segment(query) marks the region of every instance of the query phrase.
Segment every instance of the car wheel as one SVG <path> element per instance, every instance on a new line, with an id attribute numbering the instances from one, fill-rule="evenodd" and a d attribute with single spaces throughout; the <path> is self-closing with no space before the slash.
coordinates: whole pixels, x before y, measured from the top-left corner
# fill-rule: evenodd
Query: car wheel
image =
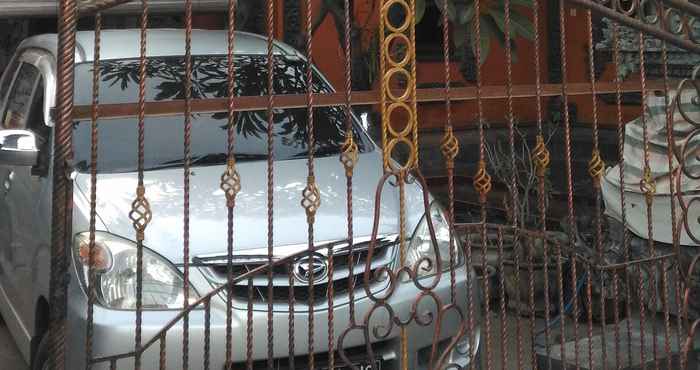
<path id="1" fill-rule="evenodd" d="M 49 365 L 48 334 L 43 336 L 37 350 L 33 362 L 32 370 L 49 370 Z"/>

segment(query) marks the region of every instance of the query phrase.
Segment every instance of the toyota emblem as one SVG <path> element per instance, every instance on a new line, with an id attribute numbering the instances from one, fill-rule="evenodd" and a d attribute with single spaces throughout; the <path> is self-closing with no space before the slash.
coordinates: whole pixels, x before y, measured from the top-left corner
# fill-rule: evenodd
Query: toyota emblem
<path id="1" fill-rule="evenodd" d="M 313 279 L 314 282 L 318 282 L 326 278 L 328 273 L 328 268 L 327 259 L 325 256 L 318 254 L 313 254 L 308 256 L 302 256 L 295 261 L 293 268 L 293 272 L 294 276 L 299 282 L 307 284 Z"/>

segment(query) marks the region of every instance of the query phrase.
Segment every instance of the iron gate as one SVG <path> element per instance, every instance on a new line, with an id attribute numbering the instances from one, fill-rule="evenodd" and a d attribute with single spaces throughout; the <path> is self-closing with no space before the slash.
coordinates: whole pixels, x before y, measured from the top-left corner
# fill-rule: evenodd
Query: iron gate
<path id="1" fill-rule="evenodd" d="M 148 1 L 142 0 L 140 50 L 137 66 L 138 98 L 134 104 L 100 104 L 101 49 L 118 45 L 101 45 L 101 12 L 130 0 L 59 1 L 59 48 L 55 138 L 51 282 L 50 358 L 52 369 L 66 369 L 66 349 L 85 347 L 85 368 L 219 368 L 337 368 L 504 368 L 692 368 L 697 366 L 695 332 L 699 322 L 691 316 L 697 257 L 689 263 L 681 260 L 682 239 L 697 243 L 697 221 L 690 217 L 697 190 L 683 187 L 699 175 L 691 164 L 698 132 L 696 75 L 679 81 L 669 78 L 667 52 L 670 44 L 696 54 L 699 50 L 694 29 L 700 6 L 681 0 L 570 0 L 587 13 L 590 83 L 567 82 L 567 6 L 560 0 L 558 14 L 560 34 L 561 84 L 545 84 L 540 65 L 543 52 L 539 27 L 534 27 L 534 90 L 513 84 L 513 52 L 511 42 L 504 42 L 506 86 L 484 86 L 482 69 L 477 62 L 475 87 L 456 87 L 452 82 L 449 2 L 441 2 L 445 88 L 416 88 L 415 0 L 382 0 L 379 5 L 380 82 L 377 91 L 352 91 L 351 0 L 343 1 L 343 43 L 345 83 L 340 92 L 314 90 L 315 72 L 309 62 L 299 69 L 305 92 L 275 93 L 276 44 L 273 35 L 278 16 L 272 0 L 264 2 L 267 37 L 261 96 L 242 96 L 235 88 L 240 65 L 234 54 L 236 1 L 228 1 L 227 53 L 219 64 L 225 66 L 225 94 L 217 97 L 193 97 L 193 63 L 192 0 L 184 0 L 184 89 L 180 100 L 161 102 L 148 100 Z M 129 116 L 134 124 L 123 128 L 137 132 L 137 184 L 130 214 L 137 256 L 133 341 L 130 351 L 110 353 L 93 345 L 107 334 L 94 325 L 98 267 L 103 257 L 97 247 L 97 210 L 99 122 Z M 156 221 L 147 184 L 149 173 L 144 164 L 149 147 L 144 144 L 148 117 L 183 116 L 182 204 L 181 237 L 182 307 L 161 327 L 153 328 L 144 305 L 144 243 L 149 226 Z M 195 159 L 192 154 L 192 120 L 197 114 L 224 112 L 227 122 L 218 207 L 226 210 L 226 250 L 216 257 L 192 255 L 190 195 Z M 280 255 L 274 213 L 280 186 L 275 181 L 275 114 L 290 108 L 305 108 L 307 160 L 305 182 L 297 197 L 298 213 L 305 216 L 308 241 L 288 255 Z M 266 206 L 264 254 L 244 264 L 237 258 L 236 201 L 250 179 L 240 175 L 236 147 L 238 113 L 264 110 L 267 165 L 259 200 Z M 79 260 L 86 266 L 88 301 L 85 328 L 78 329 L 68 321 L 68 280 L 73 252 L 73 121 L 91 121 L 90 149 L 89 232 Z M 336 107 L 344 112 L 344 133 L 337 167 L 345 177 L 344 206 L 346 239 L 330 243 L 319 240 L 316 227 L 328 189 L 319 188 L 314 124 L 320 107 Z M 351 111 L 354 105 L 376 104 L 381 112 L 382 175 L 374 199 L 361 199 L 373 209 L 369 235 L 356 235 L 354 188 L 367 179 L 354 177 L 361 156 Z M 504 97 L 508 136 L 505 163 L 515 169 L 519 160 L 531 165 L 535 187 L 523 195 L 516 171 L 504 182 L 506 221 L 494 223 L 488 210 L 493 183 L 484 104 Z M 619 161 L 616 172 L 619 188 L 611 199 L 619 199 L 622 234 L 619 259 L 610 260 L 605 242 L 608 232 L 602 204 L 607 171 L 599 146 L 598 107 L 600 94 L 612 94 L 617 113 Z M 593 148 L 587 170 L 593 185 L 594 207 L 587 239 L 582 241 L 575 207 L 570 96 L 591 96 Z M 426 180 L 419 170 L 418 102 L 444 102 L 446 117 L 440 149 L 446 166 L 446 212 L 434 214 Z M 634 30 L 640 81 L 597 82 L 592 25 L 593 13 L 612 21 L 612 63 L 620 69 L 620 28 Z M 95 17 L 92 104 L 74 106 L 76 27 L 78 17 Z M 646 216 L 644 255 L 632 255 L 631 217 L 652 213 L 660 186 L 668 190 L 669 214 L 660 216 L 670 223 L 671 241 L 661 248 L 655 238 L 654 219 Z M 623 99 L 629 91 L 641 94 L 639 155 L 629 168 L 640 181 L 628 183 L 625 123 L 622 118 Z M 547 140 L 543 102 L 559 96 L 563 142 L 564 173 L 550 171 L 551 152 Z M 536 106 L 535 145 L 524 157 L 519 151 L 514 100 L 527 100 Z M 475 101 L 478 144 L 461 146 L 455 133 L 453 103 Z M 478 222 L 460 223 L 455 218 L 455 186 L 463 184 L 468 175 L 478 196 Z M 563 233 L 552 234 L 547 195 L 551 179 L 565 178 L 565 219 Z M 414 207 L 421 207 L 432 257 L 410 256 Z M 649 82 L 645 68 L 645 44 L 652 37 L 661 41 L 662 78 Z M 666 144 L 652 140 L 647 124 L 652 118 L 647 100 L 658 91 Z M 189 284 L 192 270 L 216 269 L 220 280 L 207 292 L 194 293 Z M 380 224 L 388 190 L 399 198 L 396 229 L 387 237 Z M 468 174 L 454 164 L 459 152 L 478 152 L 477 172 Z M 440 217 L 447 217 L 447 257 L 438 245 Z M 310 0 L 304 3 L 304 35 L 310 35 L 314 9 Z M 511 0 L 504 0 L 503 34 L 512 33 Z M 637 188 L 642 210 L 628 208 L 630 188 Z M 532 196 L 534 223 L 517 208 Z M 539 0 L 532 1 L 533 24 L 544 22 Z M 70 342 L 66 335 L 72 330 L 83 330 L 84 343 Z M 653 170 L 655 164 L 669 169 L 663 186 Z M 475 16 L 472 34 L 481 41 L 481 16 Z M 313 37 L 305 37 L 304 55 L 313 55 Z M 481 61 L 481 42 L 475 42 L 474 60 Z M 480 0 L 473 1 L 473 14 L 481 14 Z M 212 330 L 212 320 L 222 320 L 219 329 Z M 384 344 L 397 351 L 382 352 Z"/>

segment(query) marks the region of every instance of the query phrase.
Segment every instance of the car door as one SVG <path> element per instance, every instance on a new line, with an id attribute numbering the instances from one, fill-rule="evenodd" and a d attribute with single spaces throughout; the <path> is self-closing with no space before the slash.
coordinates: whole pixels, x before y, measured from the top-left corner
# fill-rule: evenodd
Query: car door
<path id="1" fill-rule="evenodd" d="M 46 170 L 39 171 L 37 166 L 15 166 L 5 166 L 5 178 L 2 185 L 5 194 L 3 207 L 6 211 L 8 239 L 0 252 L 0 280 L 24 330 L 28 331 L 33 320 L 33 280 L 37 250 L 43 245 L 51 223 L 45 223 L 50 213 L 40 204 L 47 188 Z M 17 75 L 11 86 L 1 115 L 2 129 L 24 129 L 32 131 L 39 137 L 38 144 L 49 142 L 46 133 L 50 132 L 44 123 L 44 85 L 40 70 L 27 60 L 19 63 Z"/>
<path id="2" fill-rule="evenodd" d="M 9 184 L 7 182 L 10 171 L 9 166 L 0 165 L 0 259 L 11 243 L 11 236 L 9 223 L 11 219 L 9 213 L 6 202 L 6 198 L 8 191 Z M 18 71 L 18 64 L 15 60 L 9 64 L 0 81 L 0 112 L 4 112 L 4 108 L 7 96 L 11 85 L 15 79 Z"/>

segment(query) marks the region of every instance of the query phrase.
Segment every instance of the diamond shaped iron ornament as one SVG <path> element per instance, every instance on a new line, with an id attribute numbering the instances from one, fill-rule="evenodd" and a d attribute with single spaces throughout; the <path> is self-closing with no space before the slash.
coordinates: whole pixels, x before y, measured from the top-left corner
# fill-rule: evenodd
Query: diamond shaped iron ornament
<path id="1" fill-rule="evenodd" d="M 224 173 L 222 174 L 220 187 L 223 191 L 225 195 L 227 203 L 227 207 L 232 208 L 235 206 L 235 199 L 237 195 L 241 189 L 240 177 L 236 169 L 235 164 L 235 160 L 231 159 L 227 162 L 227 167 Z"/>
<path id="2" fill-rule="evenodd" d="M 647 198 L 651 198 L 656 192 L 656 186 L 655 181 L 651 172 L 651 168 L 647 165 L 644 170 L 644 175 L 640 183 L 640 190 L 645 194 Z"/>
<path id="3" fill-rule="evenodd" d="M 589 167 L 588 171 L 593 180 L 594 186 L 599 187 L 600 185 L 600 180 L 604 172 L 605 168 L 605 164 L 602 159 L 600 155 L 599 151 L 595 150 L 592 155 L 592 157 L 589 163 Z"/>
<path id="4" fill-rule="evenodd" d="M 474 177 L 473 183 L 476 190 L 479 194 L 482 201 L 485 201 L 488 194 L 492 188 L 491 177 L 488 173 L 486 169 L 486 164 L 483 160 L 479 162 L 479 166 L 477 172 Z"/>
<path id="5" fill-rule="evenodd" d="M 533 150 L 531 158 L 535 165 L 536 170 L 536 174 L 540 177 L 544 177 L 550 162 L 550 154 L 545 144 L 544 139 L 542 135 L 538 135 L 536 139 L 536 145 Z"/>
<path id="6" fill-rule="evenodd" d="M 145 187 L 141 183 L 137 188 L 137 197 L 132 203 L 132 209 L 129 214 L 129 218 L 132 220 L 134 229 L 136 230 L 136 238 L 138 242 L 142 242 L 145 237 L 145 230 L 152 218 L 152 212 L 148 201 L 145 196 Z"/>
<path id="7" fill-rule="evenodd" d="M 341 153 L 340 160 L 344 167 L 347 177 L 352 177 L 354 168 L 358 161 L 358 148 L 352 136 L 351 132 L 347 137 L 346 141 L 343 145 L 343 152 Z"/>
<path id="8" fill-rule="evenodd" d="M 307 181 L 307 185 L 303 191 L 302 196 L 301 206 L 305 209 L 309 223 L 313 223 L 315 218 L 316 211 L 320 208 L 321 202 L 321 198 L 320 193 L 316 185 L 314 176 L 308 176 Z"/>
<path id="9" fill-rule="evenodd" d="M 442 138 L 441 143 L 441 149 L 442 153 L 446 160 L 447 167 L 451 169 L 454 168 L 454 161 L 459 152 L 459 143 L 451 128 L 449 129 Z"/>

